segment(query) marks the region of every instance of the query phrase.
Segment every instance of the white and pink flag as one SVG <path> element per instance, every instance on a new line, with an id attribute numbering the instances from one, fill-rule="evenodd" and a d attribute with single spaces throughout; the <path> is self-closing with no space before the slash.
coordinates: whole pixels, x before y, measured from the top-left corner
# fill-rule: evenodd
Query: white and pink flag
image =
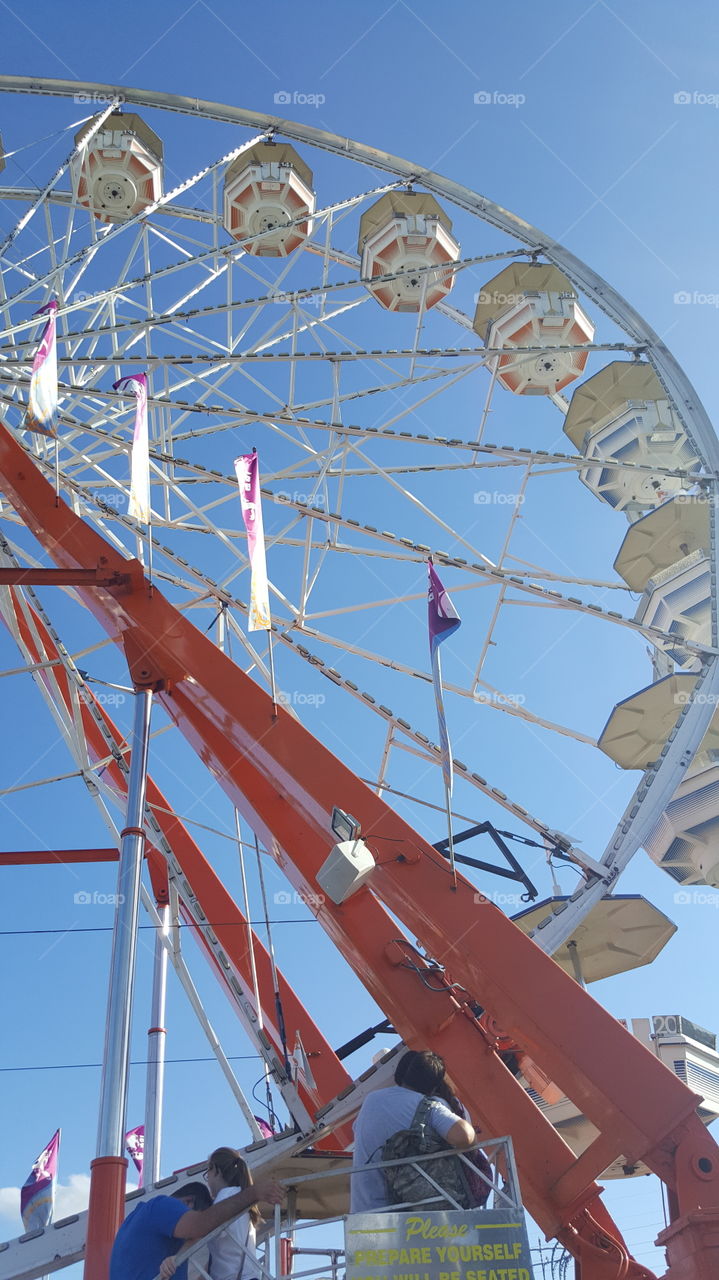
<path id="1" fill-rule="evenodd" d="M 29 1176 L 21 1190 L 21 1214 L 24 1227 L 26 1232 L 46 1227 L 52 1220 L 53 1215 L 61 1132 L 59 1128 L 33 1165 Z"/>
<path id="2" fill-rule="evenodd" d="M 149 443 L 148 437 L 147 374 L 125 376 L 113 384 L 113 389 L 122 393 L 133 393 L 136 398 L 136 409 L 131 459 L 130 497 L 128 507 L 128 514 L 142 523 L 149 523 L 151 514 L 150 499 Z"/>
<path id="3" fill-rule="evenodd" d="M 254 449 L 251 455 L 242 455 L 235 460 L 235 468 L 239 487 L 242 510 L 247 536 L 251 573 L 251 593 L 248 626 L 249 630 L 271 630 L 271 621 L 260 488 L 258 455 Z"/>
<path id="4" fill-rule="evenodd" d="M 56 423 L 58 400 L 57 360 L 56 345 L 56 315 L 58 307 L 57 301 L 52 300 L 34 314 L 48 316 L 33 362 L 30 386 L 28 405 L 23 424 L 26 429 L 54 437 L 56 433 Z"/>
<path id="5" fill-rule="evenodd" d="M 145 1137 L 145 1129 L 143 1124 L 128 1131 L 125 1136 L 125 1143 L 126 1149 L 134 1164 L 139 1176 L 139 1187 L 143 1186 L 144 1145 Z"/>

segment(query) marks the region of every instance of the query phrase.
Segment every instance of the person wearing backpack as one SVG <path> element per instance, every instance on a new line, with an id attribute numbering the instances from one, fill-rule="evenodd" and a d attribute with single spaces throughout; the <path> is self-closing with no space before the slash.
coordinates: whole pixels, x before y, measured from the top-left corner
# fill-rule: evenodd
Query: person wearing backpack
<path id="1" fill-rule="evenodd" d="M 465 1167 L 463 1172 L 467 1182 L 472 1207 L 483 1208 L 489 1198 L 495 1180 L 492 1167 L 483 1151 L 478 1147 L 468 1153 L 467 1157 L 472 1167 Z M 437 1089 L 436 1094 L 456 1115 L 469 1120 L 469 1114 L 462 1103 L 453 1092 L 445 1078 Z"/>
<path id="2" fill-rule="evenodd" d="M 445 1069 L 443 1059 L 428 1050 L 409 1050 L 400 1058 L 395 1071 L 395 1085 L 370 1093 L 364 1100 L 354 1125 L 353 1169 L 393 1157 L 386 1152 L 393 1138 L 399 1154 L 417 1155 L 424 1151 L 452 1148 L 463 1150 L 475 1143 L 475 1131 L 469 1121 L 456 1115 L 441 1098 L 434 1096 L 444 1081 Z M 370 1212 L 413 1199 L 419 1202 L 440 1194 L 411 1165 L 394 1167 L 385 1174 L 380 1168 L 353 1173 L 351 1179 L 351 1213 Z M 455 1189 L 462 1180 L 459 1160 L 449 1157 L 423 1164 L 434 1180 L 443 1184 L 456 1199 Z M 456 1166 L 440 1171 L 440 1166 Z"/>

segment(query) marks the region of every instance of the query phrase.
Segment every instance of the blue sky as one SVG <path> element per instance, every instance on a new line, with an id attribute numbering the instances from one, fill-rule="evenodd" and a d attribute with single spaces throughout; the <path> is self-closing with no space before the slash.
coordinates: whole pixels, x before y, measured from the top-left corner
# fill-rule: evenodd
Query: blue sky
<path id="1" fill-rule="evenodd" d="M 672 347 L 711 413 L 717 397 L 712 371 L 719 327 L 715 223 L 719 74 L 707 34 L 715 25 L 714 6 L 699 0 L 690 9 L 642 0 L 631 7 L 559 2 L 546 9 L 523 5 L 396 3 L 275 5 L 269 10 L 223 2 L 125 4 L 121 14 L 88 16 L 81 5 L 38 2 L 29 10 L 12 1 L 0 10 L 5 72 L 162 89 L 288 116 L 416 160 L 491 197 L 564 243 L 620 289 Z M 74 892 L 112 893 L 112 871 L 50 869 L 7 871 L 0 952 L 15 981 L 5 984 L 3 1022 L 14 1029 L 2 1052 L 0 1187 L 16 1188 L 58 1123 L 63 1125 L 62 1181 L 82 1176 L 94 1151 L 96 1066 L 24 1073 L 16 1067 L 100 1062 L 111 912 L 102 904 L 76 911 Z M 624 892 L 642 892 L 678 922 L 679 933 L 652 967 L 595 986 L 594 993 L 618 1017 L 680 1011 L 713 1030 L 719 1022 L 715 985 L 716 911 L 711 905 L 675 906 L 672 883 L 640 853 L 621 882 Z M 171 982 L 169 1020 L 168 1073 L 166 1169 L 185 1164 L 223 1140 L 243 1141 L 242 1129 L 226 1132 L 230 1101 L 214 1065 L 190 1061 L 206 1055 L 204 1042 Z M 590 842 L 609 833 L 632 781 L 561 740 L 552 761 L 538 742 L 536 762 L 520 779 L 527 807 Z M 651 678 L 641 647 L 607 640 L 587 623 L 560 652 L 569 674 L 563 684 L 541 667 L 530 682 L 533 703 L 552 719 L 568 719 L 582 669 L 587 730 L 597 734 L 614 702 Z M 329 951 L 302 906 L 279 912 L 275 938 L 280 960 L 336 1045 L 374 1019 L 374 1006 L 337 964 L 327 979 Z M 63 845 L 105 843 L 102 827 L 77 779 L 9 798 L 3 811 L 3 848 Z M 0 746 L 4 785 L 73 769 L 38 695 L 23 676 L 2 682 L 4 723 L 24 726 L 21 740 L 7 731 Z M 580 543 L 586 575 L 607 578 L 624 526 L 582 493 L 568 508 L 562 548 Z M 518 780 L 506 718 L 449 702 L 456 752 L 486 759 L 489 734 L 494 774 L 510 784 Z M 84 110 L 73 102 L 0 97 L 0 129 L 8 150 L 80 119 Z M 657 1189 L 647 1180 L 611 1188 L 607 1200 L 639 1257 L 660 1265 L 649 1244 L 662 1220 Z M 432 733 L 430 693 L 382 671 L 374 684 L 384 699 Z M 305 722 L 341 755 L 359 718 L 329 701 L 306 709 Z M 395 632 L 367 641 L 388 650 L 410 647 L 414 663 L 423 661 L 422 600 L 392 615 Z M 249 1052 L 211 978 L 198 978 L 209 1011 L 237 1057 Z M 202 148 L 197 130 L 169 117 L 163 127 L 178 164 L 193 172 Z M 197 837 L 231 888 L 240 889 L 236 854 L 229 841 L 200 831 Z M 150 952 L 142 945 L 133 1058 L 144 1058 Z M 174 742 L 152 762 L 161 787 L 193 767 L 188 749 Z M 23 153 L 31 179 L 42 184 L 67 146 L 66 141 Z M 529 437 L 533 420 L 505 398 L 496 438 Z M 190 810 L 205 825 L 229 831 L 230 807 L 214 792 Z M 507 687 L 524 638 L 506 634 L 496 670 Z M 492 511 L 469 510 L 464 533 L 497 540 Z M 133 1068 L 129 1124 L 140 1122 L 144 1068 Z M 62 602 L 59 612 L 77 648 L 88 638 L 76 612 Z M 427 481 L 427 494 L 439 506 L 454 502 L 447 478 Z M 11 1196 L 0 1191 L 0 1229 L 16 1234 Z M 557 536 L 541 505 L 530 512 L 536 537 Z M 466 593 L 465 621 L 464 644 L 484 612 Z M 236 1063 L 242 1083 L 250 1088 L 260 1074 L 254 1061 Z M 1 668 L 20 665 L 5 633 L 0 636 Z M 410 762 L 397 762 L 395 786 L 417 784 Z M 104 654 L 93 671 L 121 679 L 120 664 Z M 370 772 L 378 743 L 361 747 L 355 767 Z M 324 683 L 303 671 L 301 692 L 322 693 Z M 11 229 L 18 206 L 3 206 L 1 228 Z M 447 400 L 448 413 L 465 413 L 468 404 L 459 396 Z M 443 834 L 407 807 L 422 833 Z M 457 807 L 466 813 L 476 800 L 459 791 Z M 22 174 L 9 166 L 3 180 L 22 183 Z M 117 720 L 126 725 L 129 706 L 119 707 Z"/>

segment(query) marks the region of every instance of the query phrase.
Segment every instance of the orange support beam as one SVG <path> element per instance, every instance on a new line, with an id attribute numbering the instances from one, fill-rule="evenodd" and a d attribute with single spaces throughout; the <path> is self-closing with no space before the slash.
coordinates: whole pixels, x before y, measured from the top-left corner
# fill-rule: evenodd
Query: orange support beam
<path id="1" fill-rule="evenodd" d="M 0 586 L 50 586 L 54 585 L 67 586 L 120 586 L 127 582 L 127 575 L 121 575 L 113 572 L 109 574 L 97 569 L 80 569 L 74 570 L 58 569 L 16 568 L 0 567 Z"/>
<path id="2" fill-rule="evenodd" d="M 247 919 L 179 820 L 162 814 L 163 831 L 228 959 L 247 1000 L 254 1006 Z M 298 1087 L 301 1098 L 312 1117 L 326 1101 L 335 1097 L 351 1084 L 351 1078 L 282 972 L 277 969 L 278 986 L 284 1019 L 289 1051 L 293 1050 L 298 1031 L 309 1060 L 318 1089 L 310 1090 L 299 1080 Z M 253 930 L 252 937 L 258 988 L 265 1030 L 278 1054 L 282 1058 L 282 1047 L 275 1006 L 270 953 Z M 334 1131 L 333 1138 L 318 1141 L 317 1147 L 333 1149 L 349 1146 L 353 1138 L 351 1127 L 347 1125 Z M 213 965 L 217 963 L 204 931 L 192 925 L 196 939 Z M 166 808 L 166 803 L 154 784 L 147 786 L 151 805 L 159 798 Z M 184 918 L 189 922 L 189 912 Z"/>
<path id="3" fill-rule="evenodd" d="M 118 861 L 119 854 L 117 848 L 97 848 L 95 849 L 74 849 L 56 850 L 10 851 L 0 852 L 0 866 L 10 866 L 46 865 L 72 863 L 104 863 Z"/>
<path id="4" fill-rule="evenodd" d="M 651 1274 L 628 1257 L 621 1236 L 599 1201 L 594 1181 L 612 1152 L 645 1161 L 675 1191 L 682 1222 L 675 1223 L 669 1250 L 671 1280 L 697 1280 L 719 1271 L 719 1149 L 696 1115 L 697 1098 L 491 903 L 478 900 L 474 887 L 460 876 L 455 889 L 446 865 L 433 848 L 281 707 L 274 716 L 270 697 L 143 580 L 141 566 L 118 555 L 61 502 L 10 433 L 0 432 L 0 472 L 10 501 L 58 564 L 69 569 L 99 563 L 131 575 L 127 589 L 80 588 L 84 601 L 110 635 L 123 644 L 142 679 L 164 679 L 163 705 L 298 890 L 316 895 L 316 875 L 330 849 L 329 818 L 335 804 L 355 814 L 378 863 L 368 884 L 339 907 L 327 900 L 317 902 L 316 916 L 395 1026 L 411 1042 L 428 1044 L 442 1053 L 471 1113 L 487 1120 L 488 1130 L 506 1129 L 515 1139 L 524 1194 L 530 1212 L 550 1234 L 557 1233 L 581 1262 L 583 1280 L 638 1280 Z M 471 1014 L 470 1001 L 476 999 L 596 1126 L 600 1137 L 579 1161 L 501 1063 Z M 437 994 L 423 979 L 424 958 L 398 936 L 396 915 L 445 970 L 446 990 Z M 690 1217 L 704 1210 L 703 1231 Z M 700 1241 L 687 1264 L 689 1240 Z"/>
<path id="5" fill-rule="evenodd" d="M 275 1005 L 271 965 L 268 951 L 253 929 L 248 932 L 248 922 L 180 820 L 172 812 L 167 799 L 149 776 L 146 797 L 164 837 L 180 865 L 182 874 L 203 906 L 207 922 L 216 933 L 245 999 L 255 1008 L 249 935 L 251 935 L 264 1028 L 280 1060 L 284 1054 Z M 318 1091 L 310 1091 L 301 1081 L 297 1084 L 300 1097 L 311 1116 L 325 1101 L 341 1093 L 351 1082 L 351 1078 L 283 974 L 278 969 L 278 985 L 290 1053 L 298 1032 L 310 1060 Z M 56 642 L 36 609 L 29 602 L 25 602 L 32 623 L 30 627 L 15 593 L 11 593 L 17 632 L 35 663 L 58 657 Z M 91 761 L 107 759 L 108 747 L 89 705 L 80 701 L 80 715 Z M 163 852 L 148 841 L 147 860 L 156 901 L 161 905 L 168 901 L 167 867 Z M 105 781 L 111 785 L 122 807 L 126 800 L 126 777 L 114 756 L 103 769 Z M 105 709 L 88 689 L 95 713 L 101 717 L 118 755 L 127 753 L 127 744 Z M 50 687 L 55 680 L 68 711 L 71 707 L 69 684 L 65 670 L 60 665 L 37 676 Z M 186 911 L 185 919 L 218 976 L 226 978 L 203 929 L 199 929 Z M 345 1125 L 315 1144 L 320 1148 L 346 1147 L 352 1142 L 351 1126 Z M 63 861 L 61 853 L 39 855 L 47 862 Z M 33 855 L 11 855 L 28 862 L 40 860 Z M 111 856 L 102 860 L 118 860 L 118 850 L 107 850 Z M 181 881 L 176 885 L 181 904 L 184 890 Z M 0 865 L 8 858 L 0 854 Z M 98 860 L 91 857 L 72 860 Z"/>
<path id="6" fill-rule="evenodd" d="M 113 1241 L 124 1218 L 127 1162 L 124 1157 L 98 1157 L 91 1162 L 91 1184 L 88 1217 L 88 1228 L 85 1246 L 84 1280 L 107 1280 Z"/>

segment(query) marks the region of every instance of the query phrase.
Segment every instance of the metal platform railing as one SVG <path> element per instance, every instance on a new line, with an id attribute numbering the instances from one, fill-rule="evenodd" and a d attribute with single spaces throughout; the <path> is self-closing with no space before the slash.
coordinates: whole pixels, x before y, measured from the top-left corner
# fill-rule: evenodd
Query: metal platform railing
<path id="1" fill-rule="evenodd" d="M 465 1150 L 452 1149 L 418 1157 L 373 1162 L 347 1170 L 347 1180 L 358 1173 L 407 1164 L 426 1180 L 428 1193 L 425 1199 L 373 1208 L 372 1213 L 406 1213 L 420 1208 L 426 1210 L 467 1211 L 436 1181 L 436 1162 L 452 1157 L 458 1158 L 489 1189 L 485 1205 L 470 1210 L 474 1217 L 491 1208 L 522 1215 L 523 1209 L 511 1137 L 485 1141 Z M 341 1214 L 318 1221 L 313 1219 L 297 1220 L 294 1210 L 299 1185 L 338 1178 L 336 1170 L 309 1174 L 294 1178 L 287 1190 L 287 1206 L 275 1206 L 272 1224 L 267 1223 L 260 1237 L 260 1245 L 265 1245 L 262 1259 L 239 1246 L 244 1257 L 243 1280 L 338 1280 L 345 1256 L 344 1247 L 296 1247 L 294 1239 L 298 1232 L 345 1223 L 349 1214 Z M 195 1260 L 231 1223 L 226 1223 L 174 1255 L 177 1265 Z M 288 1272 L 283 1268 L 282 1236 L 291 1238 L 291 1257 L 314 1257 L 326 1259 L 325 1264 Z M 468 1159 L 471 1152 L 481 1149 L 489 1163 L 491 1176 L 484 1173 Z M 194 1275 L 211 1280 L 210 1274 L 200 1262 L 194 1261 Z M 193 1274 L 192 1266 L 189 1270 L 190 1280 Z"/>

